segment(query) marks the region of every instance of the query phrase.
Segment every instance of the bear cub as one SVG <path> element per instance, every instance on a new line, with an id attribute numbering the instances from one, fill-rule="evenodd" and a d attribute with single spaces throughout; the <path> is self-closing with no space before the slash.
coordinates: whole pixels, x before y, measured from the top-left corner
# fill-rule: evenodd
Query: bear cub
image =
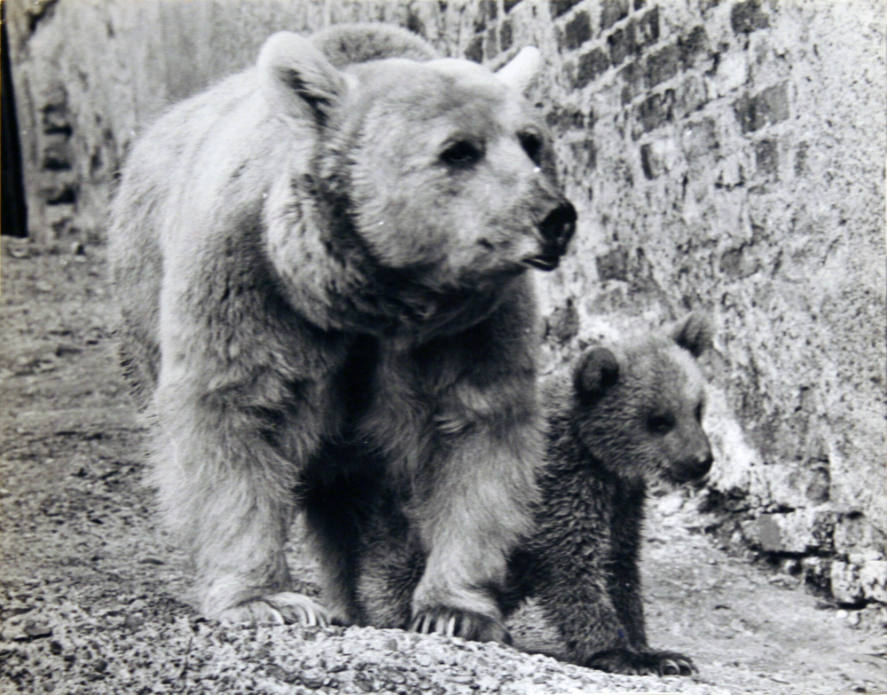
<path id="1" fill-rule="evenodd" d="M 655 480 L 676 484 L 702 479 L 712 464 L 711 446 L 701 426 L 706 384 L 695 359 L 711 345 L 711 330 L 707 320 L 692 314 L 666 335 L 651 334 L 607 347 L 592 347 L 583 354 L 569 378 L 553 379 L 543 391 L 547 427 L 546 462 L 538 478 L 542 497 L 535 510 L 535 529 L 530 538 L 510 556 L 507 589 L 498 597 L 504 615 L 510 615 L 526 598 L 535 597 L 548 621 L 559 630 L 571 662 L 616 673 L 689 675 L 696 670 L 690 656 L 649 648 L 645 629 L 638 564 L 647 484 Z M 406 618 L 410 588 L 421 574 L 423 559 L 395 499 L 389 498 L 388 508 L 377 508 L 375 532 L 364 549 L 357 594 L 365 622 L 379 626 L 402 626 Z M 454 632 L 458 625 L 442 625 L 438 630 Z"/>

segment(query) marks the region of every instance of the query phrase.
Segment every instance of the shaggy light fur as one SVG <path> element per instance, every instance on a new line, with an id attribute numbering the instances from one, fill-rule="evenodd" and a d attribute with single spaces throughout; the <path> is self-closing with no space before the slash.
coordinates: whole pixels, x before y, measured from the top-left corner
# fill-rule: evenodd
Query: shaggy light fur
<path id="1" fill-rule="evenodd" d="M 494 593 L 505 577 L 507 554 L 530 525 L 541 439 L 535 385 L 535 304 L 527 267 L 554 267 L 572 235 L 576 215 L 555 184 L 551 149 L 542 119 L 521 94 L 537 61 L 531 49 L 497 75 L 470 62 L 437 58 L 427 43 L 403 30 L 379 25 L 334 27 L 310 39 L 284 32 L 268 38 L 255 66 L 170 109 L 142 136 L 131 153 L 111 212 L 110 254 L 115 290 L 121 309 L 120 350 L 134 390 L 155 421 L 153 472 L 165 520 L 177 531 L 196 562 L 196 600 L 205 615 L 229 621 L 326 622 L 328 611 L 295 591 L 282 551 L 294 514 L 304 509 L 324 567 L 328 607 L 334 619 L 350 621 L 347 576 L 361 504 L 349 485 L 356 476 L 383 479 L 401 492 L 428 564 L 411 597 L 411 613 L 420 629 L 429 629 L 427 615 L 459 616 L 465 637 L 503 638 Z M 369 451 L 376 464 L 360 468 Z"/>

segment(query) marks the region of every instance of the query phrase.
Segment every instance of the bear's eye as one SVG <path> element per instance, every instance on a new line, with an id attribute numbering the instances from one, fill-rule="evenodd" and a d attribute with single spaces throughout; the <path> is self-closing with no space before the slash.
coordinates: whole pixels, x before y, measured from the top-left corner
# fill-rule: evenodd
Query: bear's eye
<path id="1" fill-rule="evenodd" d="M 647 419 L 647 426 L 650 431 L 656 434 L 666 434 L 674 428 L 676 423 L 673 414 L 666 412 L 654 412 L 649 415 Z"/>
<path id="2" fill-rule="evenodd" d="M 539 164 L 542 147 L 542 140 L 538 135 L 528 132 L 523 132 L 518 134 L 518 138 L 522 147 L 527 155 L 535 164 Z"/>
<path id="3" fill-rule="evenodd" d="M 467 140 L 459 140 L 448 145 L 443 151 L 440 156 L 441 161 L 449 166 L 459 168 L 466 168 L 472 166 L 481 160 L 483 156 L 483 151 L 479 146 L 472 142 Z"/>

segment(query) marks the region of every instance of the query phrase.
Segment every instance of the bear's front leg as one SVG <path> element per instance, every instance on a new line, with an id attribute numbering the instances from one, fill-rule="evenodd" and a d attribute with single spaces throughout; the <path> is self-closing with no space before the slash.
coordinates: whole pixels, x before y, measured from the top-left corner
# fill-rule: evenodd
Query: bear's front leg
<path id="1" fill-rule="evenodd" d="M 163 384 L 157 393 L 158 417 L 158 446 L 154 456 L 153 479 L 159 490 L 161 506 L 168 525 L 180 535 L 193 560 L 197 574 L 195 590 L 199 610 L 208 617 L 230 623 L 281 623 L 328 624 L 325 610 L 310 598 L 294 591 L 283 550 L 295 510 L 294 490 L 299 462 L 315 445 L 309 416 L 302 419 L 301 429 L 271 408 L 253 407 L 247 404 L 255 399 L 239 392 L 189 394 L 186 384 Z M 274 428 L 299 433 L 301 442 L 282 445 Z M 303 457 L 293 456 L 300 449 Z"/>
<path id="2" fill-rule="evenodd" d="M 536 493 L 530 473 L 538 460 L 535 426 L 526 424 L 521 428 L 498 435 L 484 429 L 461 436 L 446 444 L 446 457 L 436 462 L 434 487 L 417 512 L 420 532 L 429 551 L 426 568 L 412 599 L 413 629 L 422 632 L 437 632 L 482 641 L 510 642 L 497 601 L 505 580 L 507 558 L 519 538 L 528 530 L 530 518 L 528 508 Z"/>

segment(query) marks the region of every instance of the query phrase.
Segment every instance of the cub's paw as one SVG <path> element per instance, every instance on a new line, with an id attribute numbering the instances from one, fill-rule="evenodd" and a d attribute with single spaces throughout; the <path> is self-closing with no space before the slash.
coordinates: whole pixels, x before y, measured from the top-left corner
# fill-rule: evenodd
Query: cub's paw
<path id="1" fill-rule="evenodd" d="M 511 644 L 511 636 L 499 620 L 478 613 L 439 606 L 419 611 L 412 620 L 409 629 L 416 632 L 427 634 L 436 633 L 447 636 L 455 636 L 471 640 L 483 642 L 495 641 L 505 644 Z"/>
<path id="2" fill-rule="evenodd" d="M 325 609 L 309 597 L 293 592 L 280 592 L 245 602 L 223 611 L 219 616 L 220 623 L 229 624 L 245 624 L 249 625 L 270 624 L 300 624 L 310 626 L 326 626 L 330 624 L 330 619 Z"/>
<path id="3" fill-rule="evenodd" d="M 596 669 L 614 673 L 637 675 L 643 675 L 652 674 L 661 676 L 672 675 L 688 676 L 698 672 L 691 658 L 682 654 L 668 651 L 648 650 L 637 651 L 628 649 L 612 649 L 595 653 L 587 661 L 585 665 Z"/>

